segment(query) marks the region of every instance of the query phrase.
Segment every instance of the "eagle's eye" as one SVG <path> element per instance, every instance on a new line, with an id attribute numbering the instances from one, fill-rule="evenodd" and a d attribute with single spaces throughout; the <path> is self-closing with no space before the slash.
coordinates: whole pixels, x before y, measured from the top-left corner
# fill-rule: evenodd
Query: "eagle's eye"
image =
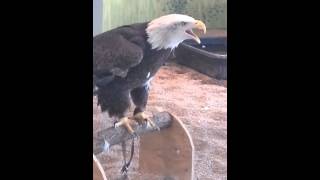
<path id="1" fill-rule="evenodd" d="M 183 21 L 182 21 L 180 24 L 183 26 L 184 26 L 188 23 Z"/>

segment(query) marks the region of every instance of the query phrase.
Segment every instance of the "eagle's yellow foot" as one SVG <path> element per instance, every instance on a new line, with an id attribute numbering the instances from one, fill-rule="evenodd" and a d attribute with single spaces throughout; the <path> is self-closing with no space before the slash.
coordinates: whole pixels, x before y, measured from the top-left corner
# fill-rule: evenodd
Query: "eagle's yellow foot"
<path id="1" fill-rule="evenodd" d="M 121 118 L 118 122 L 117 121 L 114 125 L 115 128 L 117 128 L 121 126 L 124 126 L 125 128 L 131 135 L 136 136 L 137 136 L 133 129 L 131 125 L 134 124 L 134 120 L 133 122 L 130 118 L 126 117 Z"/>
<path id="2" fill-rule="evenodd" d="M 149 118 L 147 118 L 149 117 L 145 115 L 144 112 L 139 112 L 141 113 L 136 113 L 138 114 L 134 115 L 133 119 L 137 121 L 140 125 L 144 123 L 148 123 L 150 124 L 152 128 L 157 129 L 159 132 L 160 128 Z"/>

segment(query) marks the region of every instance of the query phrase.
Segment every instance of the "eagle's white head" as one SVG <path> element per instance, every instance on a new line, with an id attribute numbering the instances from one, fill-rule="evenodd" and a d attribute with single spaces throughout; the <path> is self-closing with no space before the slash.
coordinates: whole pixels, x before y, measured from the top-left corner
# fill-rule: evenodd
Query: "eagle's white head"
<path id="1" fill-rule="evenodd" d="M 146 30 L 148 37 L 147 41 L 152 45 L 152 49 L 173 49 L 177 47 L 180 43 L 187 39 L 192 39 L 196 41 L 196 42 L 200 44 L 200 40 L 198 36 L 193 33 L 192 29 L 198 29 L 203 31 L 203 33 L 206 33 L 206 27 L 204 23 L 189 16 L 180 14 L 169 14 L 171 15 L 166 15 L 153 20 L 149 23 Z"/>

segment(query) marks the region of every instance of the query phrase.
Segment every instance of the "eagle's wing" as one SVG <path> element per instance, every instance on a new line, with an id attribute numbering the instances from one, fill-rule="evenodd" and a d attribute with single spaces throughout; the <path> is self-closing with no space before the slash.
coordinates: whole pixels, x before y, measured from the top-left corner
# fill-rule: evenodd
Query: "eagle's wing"
<path id="1" fill-rule="evenodd" d="M 105 74 L 114 76 L 118 76 L 125 77 L 129 69 L 139 64 L 143 58 L 143 49 L 136 44 L 131 42 L 123 37 L 121 34 L 114 33 L 110 34 L 106 33 L 101 35 L 94 38 L 93 43 L 93 54 L 94 74 L 99 78 L 105 77 Z"/>

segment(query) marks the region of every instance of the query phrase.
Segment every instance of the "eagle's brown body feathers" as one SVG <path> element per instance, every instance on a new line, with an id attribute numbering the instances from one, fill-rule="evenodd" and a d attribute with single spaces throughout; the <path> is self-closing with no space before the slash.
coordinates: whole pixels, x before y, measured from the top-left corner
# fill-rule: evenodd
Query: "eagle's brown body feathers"
<path id="1" fill-rule="evenodd" d="M 98 88 L 98 101 L 102 111 L 108 111 L 110 116 L 116 116 L 120 118 L 124 116 L 126 111 L 130 105 L 130 96 L 136 107 L 136 112 L 140 112 L 144 110 L 147 103 L 148 95 L 148 82 L 165 62 L 169 57 L 171 50 L 152 50 L 150 45 L 147 41 L 147 35 L 145 31 L 148 23 L 140 23 L 127 26 L 125 26 L 106 32 L 95 37 L 93 41 L 93 59 L 94 65 L 93 69 Z M 104 82 L 103 79 L 107 79 Z"/>

